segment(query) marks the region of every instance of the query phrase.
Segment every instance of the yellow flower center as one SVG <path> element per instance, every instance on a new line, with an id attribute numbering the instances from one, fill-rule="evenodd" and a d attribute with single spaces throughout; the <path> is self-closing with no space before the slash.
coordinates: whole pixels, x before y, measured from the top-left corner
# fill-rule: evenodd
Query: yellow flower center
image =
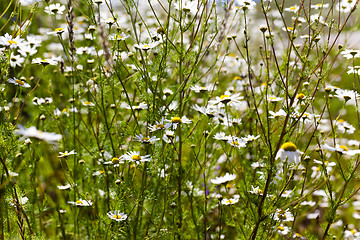
<path id="1" fill-rule="evenodd" d="M 123 217 L 120 215 L 113 215 L 113 218 L 116 219 L 121 219 Z"/>
<path id="2" fill-rule="evenodd" d="M 8 43 L 11 44 L 17 44 L 17 42 L 13 40 L 8 40 Z"/>
<path id="3" fill-rule="evenodd" d="M 25 83 L 22 81 L 17 79 L 14 81 L 20 85 L 24 85 Z"/>
<path id="4" fill-rule="evenodd" d="M 316 170 L 316 172 L 319 172 L 320 171 L 320 167 L 317 167 Z"/>
<path id="5" fill-rule="evenodd" d="M 145 43 L 144 48 L 150 48 L 150 46 L 146 44 Z"/>
<path id="6" fill-rule="evenodd" d="M 157 124 L 155 128 L 157 129 L 161 129 L 165 127 L 163 124 L 158 124 L 158 126 Z"/>
<path id="7" fill-rule="evenodd" d="M 341 145 L 338 147 L 344 150 L 342 151 L 348 151 L 348 148 L 346 146 L 342 145 Z"/>
<path id="8" fill-rule="evenodd" d="M 233 203 L 233 200 L 230 199 L 226 201 L 226 203 L 231 204 Z"/>
<path id="9" fill-rule="evenodd" d="M 112 160 L 112 163 L 115 164 L 119 163 L 119 158 L 114 157 Z"/>
<path id="10" fill-rule="evenodd" d="M 291 8 L 289 9 L 293 11 L 297 9 L 296 8 L 295 6 L 291 6 L 293 7 L 289 7 Z"/>
<path id="11" fill-rule="evenodd" d="M 222 100 L 225 98 L 229 98 L 231 96 L 227 95 L 221 95 L 220 98 Z"/>
<path id="12" fill-rule="evenodd" d="M 351 230 L 351 233 L 354 234 L 357 232 L 355 230 Z"/>
<path id="13" fill-rule="evenodd" d="M 149 142 L 150 138 L 146 137 L 144 137 L 140 140 L 143 142 Z"/>
<path id="14" fill-rule="evenodd" d="M 88 101 L 86 101 L 85 100 L 84 105 L 91 105 L 92 103 Z"/>
<path id="15" fill-rule="evenodd" d="M 180 117 L 173 117 L 171 120 L 172 123 L 182 123 L 182 121 Z"/>
<path id="16" fill-rule="evenodd" d="M 291 151 L 295 152 L 297 149 L 296 145 L 294 143 L 290 142 L 288 142 L 284 143 L 281 147 L 283 150 L 287 151 Z"/>
<path id="17" fill-rule="evenodd" d="M 63 28 L 57 28 L 56 27 L 55 32 L 60 32 L 64 30 Z"/>
<path id="18" fill-rule="evenodd" d="M 339 119 L 338 121 L 339 123 L 343 123 L 344 121 L 344 119 Z"/>
<path id="19" fill-rule="evenodd" d="M 238 144 L 239 146 L 239 142 L 235 141 L 233 141 L 232 144 L 233 145 L 237 146 Z"/>
<path id="20" fill-rule="evenodd" d="M 66 112 L 67 110 L 65 107 L 62 111 L 62 113 Z"/>
<path id="21" fill-rule="evenodd" d="M 282 213 L 278 213 L 277 216 L 279 219 L 284 220 L 286 219 L 286 215 Z"/>
<path id="22" fill-rule="evenodd" d="M 289 31 L 292 31 L 295 30 L 291 27 L 287 27 L 288 32 Z"/>
<path id="23" fill-rule="evenodd" d="M 285 230 L 284 229 L 284 227 L 283 226 L 279 226 L 277 229 L 281 231 Z"/>
<path id="24" fill-rule="evenodd" d="M 133 155 L 132 158 L 132 160 L 137 161 L 141 160 L 141 156 L 139 155 Z"/>
<path id="25" fill-rule="evenodd" d="M 305 94 L 301 93 L 297 95 L 296 98 L 296 99 L 303 100 L 305 98 Z"/>
<path id="26" fill-rule="evenodd" d="M 232 79 L 235 80 L 241 80 L 243 79 L 239 76 L 236 76 Z"/>
<path id="27" fill-rule="evenodd" d="M 80 200 L 76 201 L 76 204 L 82 204 L 84 203 Z"/>

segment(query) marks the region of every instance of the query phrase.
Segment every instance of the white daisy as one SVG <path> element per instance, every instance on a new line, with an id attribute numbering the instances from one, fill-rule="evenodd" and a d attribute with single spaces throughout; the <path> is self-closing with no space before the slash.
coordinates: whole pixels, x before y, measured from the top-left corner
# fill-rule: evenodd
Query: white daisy
<path id="1" fill-rule="evenodd" d="M 136 162 L 137 163 L 148 161 L 152 160 L 151 159 L 150 155 L 146 155 L 142 156 L 141 157 L 140 152 L 131 151 L 121 156 L 120 157 L 121 160 L 130 161 Z"/>
<path id="2" fill-rule="evenodd" d="M 123 221 L 127 219 L 127 214 L 123 213 L 118 210 L 113 210 L 115 211 L 111 211 L 107 213 L 107 216 L 111 219 L 117 221 Z"/>
<path id="3" fill-rule="evenodd" d="M 287 209 L 285 211 L 280 209 L 277 209 L 275 215 L 274 213 L 274 217 L 273 215 L 275 221 L 279 221 L 283 222 L 294 221 L 294 218 L 291 212 Z"/>
<path id="4" fill-rule="evenodd" d="M 11 78 L 7 80 L 9 81 L 8 82 L 13 84 L 19 86 L 26 88 L 29 88 L 30 86 L 29 84 L 21 80 L 15 78 Z"/>
<path id="5" fill-rule="evenodd" d="M 289 164 L 294 163 L 297 165 L 301 160 L 301 154 L 302 154 L 297 148 L 295 144 L 291 142 L 287 142 L 282 145 L 280 150 L 278 151 L 276 155 L 276 159 L 280 158 L 283 162 L 284 161 L 287 159 Z"/>
<path id="6" fill-rule="evenodd" d="M 166 129 L 172 127 L 174 129 L 176 129 L 179 124 L 188 124 L 192 122 L 193 121 L 189 119 L 185 116 L 181 117 L 173 117 L 169 120 L 164 120 L 167 122 L 168 122 L 165 126 Z"/>
<path id="7" fill-rule="evenodd" d="M 221 204 L 226 205 L 231 205 L 237 203 L 239 200 L 239 198 L 232 198 L 228 199 L 224 198 L 223 200 L 222 198 Z"/>
<path id="8" fill-rule="evenodd" d="M 352 156 L 357 155 L 355 154 L 360 154 L 360 149 L 354 150 L 350 150 L 344 145 L 342 145 L 336 144 L 335 147 L 332 147 L 327 144 L 324 144 L 322 147 L 327 150 L 334 152 L 335 151 L 341 154 Z"/>
<path id="9" fill-rule="evenodd" d="M 24 136 L 24 138 L 33 137 L 38 139 L 43 140 L 49 143 L 53 143 L 59 141 L 62 137 L 62 135 L 54 133 L 44 132 L 37 130 L 36 127 L 33 126 L 27 129 L 20 125 L 19 124 L 19 129 L 15 130 L 14 132 L 15 134 Z"/>
<path id="10" fill-rule="evenodd" d="M 25 58 L 21 57 L 21 55 L 16 55 L 13 53 L 11 53 L 10 56 L 10 66 L 14 68 L 17 66 L 21 67 L 23 62 L 25 61 Z"/>
<path id="11" fill-rule="evenodd" d="M 65 6 L 60 4 L 61 3 L 57 3 L 55 4 L 51 4 L 48 6 L 46 6 L 44 11 L 49 14 L 51 15 L 62 14 L 63 14 L 64 9 L 65 11 Z"/>
<path id="12" fill-rule="evenodd" d="M 78 154 L 74 151 L 76 150 L 73 150 L 69 152 L 67 151 L 63 152 L 59 152 L 60 155 L 57 157 L 62 158 L 70 156 L 68 155 L 73 155 Z"/>
<path id="13" fill-rule="evenodd" d="M 84 200 L 80 198 L 80 199 L 75 202 L 71 201 L 68 201 L 68 203 L 76 206 L 90 206 L 94 203 L 90 200 Z"/>
<path id="14" fill-rule="evenodd" d="M 221 177 L 217 177 L 214 179 L 210 179 L 211 183 L 218 185 L 226 182 L 234 180 L 236 178 L 236 174 L 231 174 L 227 173 L 223 176 Z"/>

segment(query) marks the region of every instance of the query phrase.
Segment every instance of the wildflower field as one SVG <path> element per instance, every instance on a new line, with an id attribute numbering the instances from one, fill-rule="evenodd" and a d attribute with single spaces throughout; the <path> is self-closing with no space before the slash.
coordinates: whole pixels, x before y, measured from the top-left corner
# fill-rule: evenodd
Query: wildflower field
<path id="1" fill-rule="evenodd" d="M 360 239 L 360 93 L 360 11 L 356 8 L 360 0 L 301 0 L 297 1 L 265 0 L 0 0 L 0 224 L 0 239 L 305 239 Z"/>

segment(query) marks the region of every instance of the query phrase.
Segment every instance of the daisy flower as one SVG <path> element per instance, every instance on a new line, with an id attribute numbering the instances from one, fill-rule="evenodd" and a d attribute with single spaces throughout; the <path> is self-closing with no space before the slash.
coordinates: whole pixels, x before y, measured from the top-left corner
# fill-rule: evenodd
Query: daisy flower
<path id="1" fill-rule="evenodd" d="M 294 218 L 292 214 L 289 210 L 289 209 L 284 210 L 286 211 L 279 209 L 277 209 L 275 215 L 274 213 L 274 217 L 273 215 L 275 221 L 279 221 L 283 222 L 294 221 Z"/>
<path id="2" fill-rule="evenodd" d="M 320 178 L 322 173 L 321 169 L 324 167 L 326 172 L 329 173 L 332 171 L 332 167 L 337 165 L 336 164 L 335 162 L 324 161 L 324 162 L 314 159 L 314 163 L 318 164 L 318 166 L 312 166 L 311 169 L 313 171 L 311 175 L 311 178 L 316 179 Z"/>
<path id="3" fill-rule="evenodd" d="M 91 107 L 95 106 L 95 104 L 91 102 L 87 101 L 83 101 L 82 104 L 85 106 Z"/>
<path id="4" fill-rule="evenodd" d="M 24 138 L 33 137 L 38 139 L 43 140 L 49 143 L 53 143 L 60 140 L 62 137 L 62 135 L 54 133 L 44 132 L 37 130 L 36 127 L 33 126 L 27 129 L 20 125 L 19 124 L 19 129 L 15 130 L 14 132 L 15 134 L 24 136 Z"/>
<path id="5" fill-rule="evenodd" d="M 337 89 L 335 92 L 336 95 L 334 96 L 340 99 L 344 99 L 346 104 L 349 100 L 351 100 L 350 103 L 354 104 L 356 99 L 359 99 L 359 95 L 360 96 L 356 91 L 352 90 Z"/>
<path id="6" fill-rule="evenodd" d="M 360 50 L 347 49 L 343 51 L 340 53 L 344 56 L 343 57 L 347 59 L 358 58 L 360 57 Z"/>
<path id="7" fill-rule="evenodd" d="M 195 15 L 198 10 L 198 5 L 197 1 L 183 0 L 184 1 L 179 1 L 179 3 L 175 2 L 174 5 L 175 9 L 179 11 L 183 11 L 187 13 L 192 13 L 190 14 Z"/>
<path id="8" fill-rule="evenodd" d="M 284 11 L 296 13 L 298 10 L 299 12 L 300 7 L 297 5 L 295 5 L 284 9 Z"/>
<path id="9" fill-rule="evenodd" d="M 255 195 L 261 195 L 262 197 L 263 193 L 262 188 L 261 190 L 259 186 L 258 186 L 254 188 L 253 186 L 250 187 L 253 189 L 248 192 Z"/>
<path id="10" fill-rule="evenodd" d="M 130 106 L 130 105 L 124 102 L 122 102 L 120 106 L 122 108 L 137 110 L 139 111 L 144 109 L 148 109 L 148 105 L 145 103 L 141 103 L 138 105 L 134 105 Z"/>
<path id="11" fill-rule="evenodd" d="M 336 122 L 333 123 L 337 126 L 337 130 L 341 132 L 341 133 L 345 133 L 345 132 L 349 134 L 353 134 L 355 131 L 357 129 L 350 124 L 344 120 L 342 119 L 340 119 Z"/>
<path id="12" fill-rule="evenodd" d="M 268 117 L 270 118 L 275 118 L 285 116 L 283 117 L 287 116 L 287 113 L 282 109 L 280 109 L 280 110 L 276 112 L 270 111 L 269 110 L 269 114 L 272 115 Z"/>
<path id="13" fill-rule="evenodd" d="M 217 105 L 215 105 L 210 103 L 205 106 L 201 107 L 196 104 L 192 107 L 192 108 L 198 112 L 203 114 L 209 117 L 210 118 L 222 116 L 225 116 L 225 109 L 222 109 L 221 106 Z"/>
<path id="14" fill-rule="evenodd" d="M 341 154 L 352 156 L 357 155 L 355 154 L 360 154 L 360 149 L 354 150 L 350 150 L 344 145 L 342 145 L 336 144 L 335 147 L 332 147 L 327 144 L 324 144 L 322 147 L 327 150 L 334 152 L 335 151 Z"/>
<path id="15" fill-rule="evenodd" d="M 190 89 L 197 93 L 201 93 L 214 90 L 216 89 L 216 87 L 212 85 L 208 85 L 204 86 L 194 85 L 196 86 L 190 86 Z"/>
<path id="16" fill-rule="evenodd" d="M 152 144 L 156 141 L 160 140 L 160 139 L 154 136 L 152 137 L 147 136 L 145 137 L 141 134 L 134 137 L 135 141 L 138 141 L 145 144 Z"/>
<path id="17" fill-rule="evenodd" d="M 40 64 L 44 66 L 46 66 L 50 64 L 51 65 L 55 65 L 58 63 L 55 60 L 51 59 L 46 59 L 36 58 L 32 60 L 33 65 L 34 64 L 39 64 L 40 66 Z"/>
<path id="18" fill-rule="evenodd" d="M 127 218 L 127 214 L 123 213 L 118 210 L 113 210 L 115 211 L 109 211 L 107 214 L 108 217 L 113 220 L 117 221 L 117 222 L 126 220 Z"/>
<path id="19" fill-rule="evenodd" d="M 360 66 L 356 66 L 352 67 L 353 66 L 348 66 L 349 71 L 348 69 L 347 74 L 355 74 L 360 75 Z"/>
<path id="20" fill-rule="evenodd" d="M 329 6 L 329 4 L 327 3 L 324 4 L 320 3 L 319 4 L 311 5 L 311 8 L 318 10 L 319 9 L 328 8 Z"/>
<path id="21" fill-rule="evenodd" d="M 242 137 L 243 140 L 247 142 L 251 142 L 256 140 L 261 137 L 260 136 L 260 135 L 255 136 L 253 135 L 249 135 L 245 137 Z"/>
<path id="22" fill-rule="evenodd" d="M 78 154 L 74 151 L 76 150 L 73 150 L 69 152 L 67 151 L 63 152 L 59 152 L 60 155 L 58 156 L 59 158 L 68 157 L 69 155 L 73 155 Z"/>
<path id="23" fill-rule="evenodd" d="M 15 78 L 10 78 L 9 80 L 8 78 L 8 82 L 13 84 L 19 86 L 26 88 L 29 88 L 30 86 L 29 84 L 25 82 Z"/>
<path id="24" fill-rule="evenodd" d="M 278 233 L 279 234 L 283 236 L 287 236 L 291 231 L 291 228 L 283 225 L 284 224 L 280 224 L 276 229 Z"/>
<path id="25" fill-rule="evenodd" d="M 91 206 L 93 204 L 91 200 L 84 200 L 80 198 L 80 199 L 75 202 L 71 201 L 68 201 L 68 203 L 76 206 Z"/>
<path id="26" fill-rule="evenodd" d="M 236 174 L 231 174 L 227 173 L 223 176 L 221 177 L 217 177 L 214 179 L 210 179 L 211 183 L 218 185 L 221 184 L 226 183 L 226 182 L 234 180 L 236 178 Z"/>
<path id="27" fill-rule="evenodd" d="M 278 102 L 283 100 L 283 98 L 282 97 L 272 96 L 274 95 L 269 95 L 268 97 L 267 95 L 267 100 L 270 102 Z"/>
<path id="28" fill-rule="evenodd" d="M 132 161 L 137 163 L 144 162 L 152 160 L 151 159 L 150 155 L 147 155 L 141 156 L 139 150 L 138 152 L 132 151 L 129 152 L 121 156 L 120 157 L 121 160 L 130 161 Z"/>
<path id="29" fill-rule="evenodd" d="M 232 140 L 232 136 L 228 135 L 227 135 L 223 132 L 218 132 L 220 133 L 216 133 L 213 138 L 217 140 L 225 141 L 228 142 L 226 141 L 230 141 Z"/>
<path id="30" fill-rule="evenodd" d="M 239 149 L 243 147 L 246 147 L 246 141 L 244 139 L 236 137 L 230 137 L 232 138 L 228 140 L 228 143 L 233 147 L 239 148 Z"/>
<path id="31" fill-rule="evenodd" d="M 236 10 L 237 9 L 247 10 L 251 9 L 250 10 L 254 8 L 255 5 L 256 7 L 256 2 L 252 0 L 235 0 L 234 2 Z"/>
<path id="32" fill-rule="evenodd" d="M 72 186 L 69 184 L 65 185 L 58 186 L 57 185 L 58 189 L 62 190 L 66 190 L 71 188 Z"/>
<path id="33" fill-rule="evenodd" d="M 277 153 L 276 155 L 276 159 L 280 158 L 283 162 L 284 161 L 287 159 L 290 164 L 293 163 L 297 164 L 300 163 L 301 159 L 301 154 L 302 154 L 298 149 L 297 151 L 297 146 L 293 143 L 291 142 L 287 142 L 283 144 L 280 149 Z"/>
<path id="34" fill-rule="evenodd" d="M 47 32 L 48 35 L 60 35 L 66 31 L 66 29 L 61 27 L 59 28 L 55 28 L 54 31 Z"/>
<path id="35" fill-rule="evenodd" d="M 28 201 L 29 200 L 28 197 L 24 196 L 25 197 L 21 197 L 18 199 L 18 203 L 22 206 L 24 206 Z M 14 202 L 17 200 L 13 199 L 11 203 L 10 204 L 10 205 L 15 206 Z"/>
<path id="36" fill-rule="evenodd" d="M 232 94 L 230 92 L 226 91 L 223 95 L 219 96 L 216 96 L 215 100 L 210 100 L 209 102 L 214 104 L 218 104 L 221 103 L 226 105 L 227 103 L 232 102 L 238 102 L 244 98 L 241 95 L 240 97 L 240 93 Z"/>
<path id="37" fill-rule="evenodd" d="M 21 57 L 21 55 L 16 55 L 13 53 L 11 53 L 10 56 L 10 66 L 14 68 L 17 66 L 21 67 L 23 62 L 25 61 L 25 58 Z"/>
<path id="38" fill-rule="evenodd" d="M 65 6 L 60 4 L 61 3 L 57 3 L 55 4 L 51 4 L 48 6 L 46 6 L 44 11 L 49 14 L 51 15 L 62 14 L 63 14 L 64 9 L 65 11 Z"/>
<path id="39" fill-rule="evenodd" d="M 239 198 L 232 198 L 228 199 L 224 198 L 223 200 L 222 198 L 221 204 L 224 205 L 231 205 L 237 203 L 239 200 Z"/>
<path id="40" fill-rule="evenodd" d="M 134 44 L 134 47 L 138 49 L 146 51 L 155 47 L 161 43 L 160 41 L 154 41 L 156 42 L 151 42 L 147 44 L 147 43 Z"/>
<path id="41" fill-rule="evenodd" d="M 119 41 L 123 41 L 127 39 L 129 36 L 130 35 L 126 35 L 122 33 L 120 34 L 113 33 L 115 34 L 113 34 L 109 36 L 109 40 Z"/>
<path id="42" fill-rule="evenodd" d="M 18 47 L 24 41 L 19 37 L 21 36 L 14 37 L 11 35 L 7 33 L 6 32 L 4 36 L 0 36 L 0 45 L 4 46 L 8 46 L 12 49 L 14 49 Z"/>
<path id="43" fill-rule="evenodd" d="M 19 46 L 19 48 L 18 52 L 24 57 L 31 56 L 38 52 L 37 51 L 35 46 L 30 46 L 30 44 L 25 44 L 27 45 L 23 45 Z"/>
<path id="44" fill-rule="evenodd" d="M 175 132 L 171 130 L 165 130 L 165 132 L 162 139 L 167 143 L 170 144 L 176 142 L 178 142 L 179 138 L 178 136 L 175 136 Z"/>
<path id="45" fill-rule="evenodd" d="M 192 122 L 193 121 L 189 119 L 185 116 L 181 117 L 173 117 L 169 120 L 164 120 L 167 122 L 168 122 L 165 126 L 166 129 L 172 127 L 174 129 L 176 129 L 179 124 L 188 124 Z"/>
<path id="46" fill-rule="evenodd" d="M 151 125 L 148 127 L 150 131 L 150 132 L 154 132 L 156 131 L 165 129 L 164 120 L 163 118 L 161 121 L 156 121 L 156 124 L 155 125 Z"/>

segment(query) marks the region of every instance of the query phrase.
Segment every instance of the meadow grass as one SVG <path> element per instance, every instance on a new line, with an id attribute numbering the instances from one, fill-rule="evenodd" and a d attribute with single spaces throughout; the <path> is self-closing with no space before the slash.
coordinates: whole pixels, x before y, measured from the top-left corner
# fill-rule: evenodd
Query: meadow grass
<path id="1" fill-rule="evenodd" d="M 359 101 L 360 75 L 359 13 L 356 0 L 324 1 L 301 0 L 294 5 L 288 1 L 213 0 L 1 0 L 0 39 L 0 167 L 0 239 L 360 239 L 360 207 L 359 182 L 360 126 Z"/>

